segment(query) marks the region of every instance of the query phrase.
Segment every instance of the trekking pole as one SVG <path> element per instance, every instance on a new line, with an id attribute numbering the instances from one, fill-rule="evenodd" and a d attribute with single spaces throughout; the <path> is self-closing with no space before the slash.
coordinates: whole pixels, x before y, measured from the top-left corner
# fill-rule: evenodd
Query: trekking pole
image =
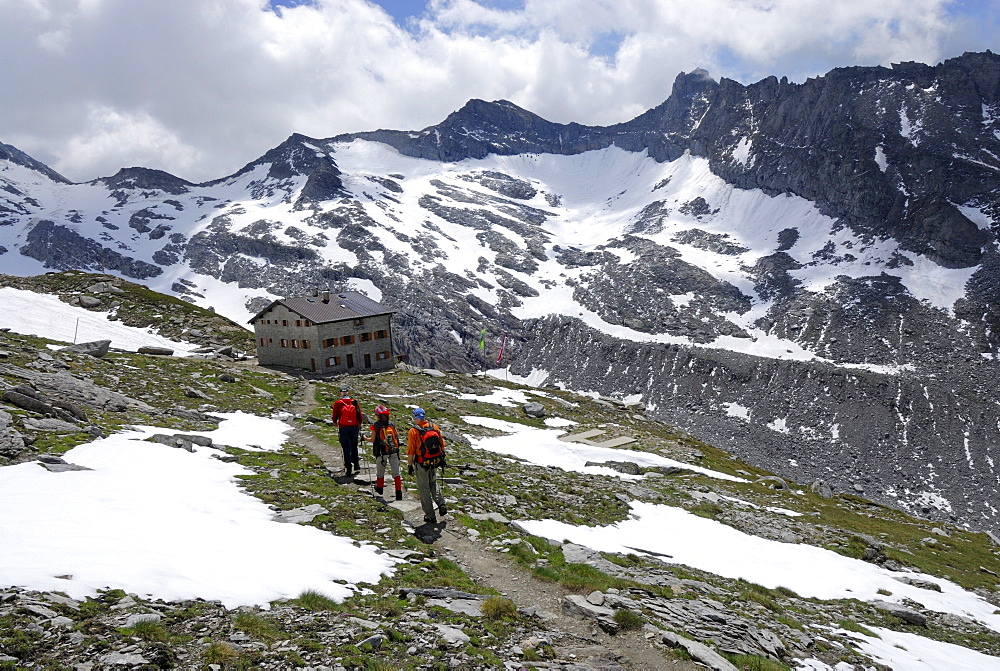
<path id="1" fill-rule="evenodd" d="M 366 476 L 369 481 L 369 488 L 371 495 L 375 498 L 377 497 L 377 493 L 375 491 L 375 480 L 372 476 L 369 464 L 369 458 L 366 451 L 365 460 Z M 372 457 L 373 461 L 378 458 Z"/>
<path id="2" fill-rule="evenodd" d="M 369 459 L 366 445 L 365 455 L 366 475 L 369 481 L 369 488 L 374 499 L 377 495 L 375 491 L 376 481 L 371 469 L 375 466 L 374 461 L 380 457 L 371 457 L 373 463 L 369 464 Z M 372 438 L 372 446 L 376 445 L 376 435 L 373 431 Z"/>

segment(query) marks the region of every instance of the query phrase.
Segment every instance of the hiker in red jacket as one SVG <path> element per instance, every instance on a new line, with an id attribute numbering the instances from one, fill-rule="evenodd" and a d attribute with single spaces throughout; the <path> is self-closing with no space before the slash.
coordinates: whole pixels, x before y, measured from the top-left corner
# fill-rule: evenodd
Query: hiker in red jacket
<path id="1" fill-rule="evenodd" d="M 358 450 L 359 428 L 363 420 L 361 409 L 357 401 L 351 398 L 348 388 L 344 387 L 340 389 L 341 397 L 332 407 L 331 416 L 332 421 L 339 427 L 339 441 L 342 449 L 346 476 L 352 475 L 352 466 L 354 475 L 360 473 L 360 468 Z"/>

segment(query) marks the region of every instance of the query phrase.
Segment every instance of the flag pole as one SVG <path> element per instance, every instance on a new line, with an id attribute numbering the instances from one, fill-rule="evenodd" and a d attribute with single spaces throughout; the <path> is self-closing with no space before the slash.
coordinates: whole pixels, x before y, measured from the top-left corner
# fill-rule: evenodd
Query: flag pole
<path id="1" fill-rule="evenodd" d="M 498 355 L 496 359 L 496 365 L 499 366 L 503 357 L 505 349 L 507 338 L 507 334 L 503 334 L 500 349 Z M 508 371 L 505 368 L 505 381 L 508 381 L 507 376 Z"/>

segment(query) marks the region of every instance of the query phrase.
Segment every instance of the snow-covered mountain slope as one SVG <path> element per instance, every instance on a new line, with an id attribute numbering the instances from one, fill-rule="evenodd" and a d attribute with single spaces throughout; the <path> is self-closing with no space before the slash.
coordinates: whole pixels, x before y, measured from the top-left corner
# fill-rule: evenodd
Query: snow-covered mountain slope
<path id="1" fill-rule="evenodd" d="M 1000 442 L 1000 410 L 995 389 L 1000 328 L 1000 260 L 996 224 L 1000 157 L 1000 56 L 969 54 L 936 67 L 848 68 L 798 86 L 771 79 L 747 87 L 698 72 L 680 76 L 667 102 L 627 123 L 605 128 L 552 124 L 507 102 L 473 101 L 438 126 L 416 132 L 378 131 L 323 140 L 295 135 L 234 175 L 198 186 L 159 171 L 135 168 L 85 184 L 71 184 L 11 147 L 0 158 L 0 269 L 9 274 L 36 274 L 52 268 L 98 269 L 135 279 L 243 321 L 272 299 L 324 287 L 360 289 L 397 311 L 394 347 L 414 363 L 469 370 L 493 364 L 496 338 L 510 336 L 503 364 L 532 381 L 639 398 L 681 427 L 799 480 L 818 479 L 929 515 L 951 515 L 979 526 L 991 524 L 1000 509 L 1000 481 L 993 453 Z M 476 346 L 483 327 L 492 337 L 485 358 Z"/>

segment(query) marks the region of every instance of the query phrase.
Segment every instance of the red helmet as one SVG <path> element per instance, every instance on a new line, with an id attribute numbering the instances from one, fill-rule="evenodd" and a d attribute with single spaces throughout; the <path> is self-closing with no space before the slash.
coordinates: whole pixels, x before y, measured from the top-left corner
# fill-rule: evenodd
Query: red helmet
<path id="1" fill-rule="evenodd" d="M 374 411 L 376 415 L 388 415 L 390 411 L 385 405 L 379 405 L 375 407 Z"/>

